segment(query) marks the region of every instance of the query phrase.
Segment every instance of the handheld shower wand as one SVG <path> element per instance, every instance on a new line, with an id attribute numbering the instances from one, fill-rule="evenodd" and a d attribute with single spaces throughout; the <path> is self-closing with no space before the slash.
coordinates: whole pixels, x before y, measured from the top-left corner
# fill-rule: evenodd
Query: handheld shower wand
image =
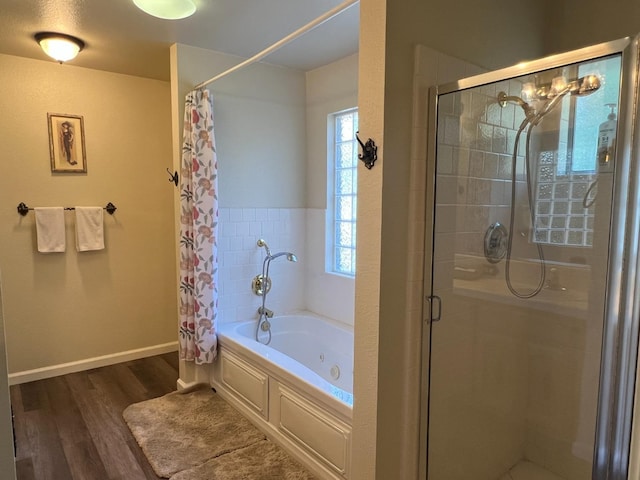
<path id="1" fill-rule="evenodd" d="M 594 92 L 600 88 L 601 84 L 600 78 L 596 75 L 591 74 L 566 83 L 563 78 L 558 82 L 554 81 L 550 86 L 542 86 L 535 89 L 532 93 L 535 100 L 541 100 L 545 102 L 539 111 L 520 97 L 508 95 L 504 92 L 499 92 L 497 99 L 500 106 L 504 108 L 509 103 L 514 103 L 520 106 L 524 111 L 525 117 L 520 126 L 515 137 L 512 159 L 512 169 L 510 219 L 506 252 L 505 281 L 510 292 L 516 297 L 526 299 L 531 298 L 539 294 L 545 286 L 546 266 L 541 244 L 535 241 L 540 262 L 540 272 L 538 285 L 532 290 L 524 293 L 517 290 L 513 285 L 511 279 L 511 263 L 513 243 L 513 232 L 515 221 L 516 181 L 516 165 L 521 134 L 527 128 L 525 147 L 525 171 L 529 209 L 529 216 L 532 226 L 535 230 L 535 212 L 532 188 L 530 152 L 531 134 L 533 130 L 543 119 L 566 95 L 585 96 Z"/>
<path id="2" fill-rule="evenodd" d="M 257 246 L 265 248 L 266 254 L 263 262 L 261 275 L 254 279 L 254 292 L 260 294 L 262 299 L 261 306 L 258 310 L 260 316 L 256 328 L 255 339 L 259 342 L 259 331 L 261 330 L 268 333 L 268 338 L 265 344 L 269 344 L 271 340 L 271 325 L 268 318 L 273 317 L 273 312 L 266 307 L 266 298 L 271 286 L 271 281 L 269 277 L 269 268 L 272 261 L 280 257 L 285 256 L 288 261 L 293 262 L 297 262 L 297 256 L 290 252 L 280 252 L 272 254 L 265 240 L 260 238 L 257 242 Z M 263 287 L 257 290 L 256 285 Z"/>

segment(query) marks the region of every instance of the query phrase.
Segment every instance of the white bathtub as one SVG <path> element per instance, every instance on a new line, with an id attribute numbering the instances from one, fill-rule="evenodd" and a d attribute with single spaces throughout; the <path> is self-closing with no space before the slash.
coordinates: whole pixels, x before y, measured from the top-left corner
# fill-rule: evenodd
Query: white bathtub
<path id="1" fill-rule="evenodd" d="M 353 330 L 313 313 L 280 316 L 270 319 L 272 338 L 269 346 L 255 341 L 256 320 L 220 325 L 218 333 L 220 355 L 213 368 L 212 384 L 222 396 L 233 403 L 269 435 L 284 446 L 300 461 L 308 466 L 319 478 L 336 479 L 349 479 L 352 408 L 353 358 Z"/>

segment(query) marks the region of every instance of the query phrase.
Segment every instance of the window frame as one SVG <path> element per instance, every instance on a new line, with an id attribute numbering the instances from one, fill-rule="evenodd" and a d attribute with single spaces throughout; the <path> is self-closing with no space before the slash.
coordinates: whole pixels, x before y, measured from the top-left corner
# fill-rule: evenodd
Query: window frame
<path id="1" fill-rule="evenodd" d="M 355 135 L 358 125 L 358 107 L 351 107 L 330 113 L 327 117 L 327 205 L 325 251 L 325 273 L 351 278 L 355 278 L 356 269 L 355 265 L 356 253 L 356 231 L 357 219 L 356 215 L 357 199 L 357 166 L 358 145 Z M 353 163 L 349 168 L 352 172 L 353 177 L 352 181 L 353 193 L 340 195 L 336 192 L 338 171 L 337 162 L 337 150 L 340 143 L 336 137 L 338 120 L 341 116 L 355 113 L 355 119 L 353 130 L 354 135 L 351 141 L 353 145 Z M 353 224 L 351 245 L 338 246 L 337 241 L 338 234 L 337 227 L 340 220 L 337 218 L 338 196 L 348 196 L 352 198 L 352 219 L 341 221 Z M 340 269 L 337 260 L 337 248 L 344 248 L 351 251 L 351 267 L 349 271 Z"/>

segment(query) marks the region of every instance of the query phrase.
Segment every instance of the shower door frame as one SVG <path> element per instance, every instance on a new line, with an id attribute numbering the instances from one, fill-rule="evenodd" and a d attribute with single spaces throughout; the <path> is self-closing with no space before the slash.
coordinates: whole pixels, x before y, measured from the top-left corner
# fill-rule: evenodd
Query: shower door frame
<path id="1" fill-rule="evenodd" d="M 433 301 L 435 228 L 438 96 L 566 65 L 621 53 L 621 74 L 617 148 L 612 201 L 613 205 L 610 230 L 607 286 L 605 294 L 605 307 L 593 470 L 593 479 L 628 480 L 629 471 L 640 471 L 640 454 L 631 455 L 632 428 L 636 421 L 640 429 L 640 419 L 633 419 L 636 382 L 640 315 L 640 208 L 633 208 L 640 205 L 640 141 L 638 133 L 638 75 L 640 44 L 640 36 L 625 38 L 543 58 L 431 88 L 429 92 L 427 150 L 425 262 L 424 276 L 425 308 L 423 329 L 420 472 L 422 478 L 428 479 L 429 427 L 429 390 L 432 329 L 441 309 L 446 310 L 447 306 Z M 634 432 L 636 441 L 640 443 L 640 433 Z"/>

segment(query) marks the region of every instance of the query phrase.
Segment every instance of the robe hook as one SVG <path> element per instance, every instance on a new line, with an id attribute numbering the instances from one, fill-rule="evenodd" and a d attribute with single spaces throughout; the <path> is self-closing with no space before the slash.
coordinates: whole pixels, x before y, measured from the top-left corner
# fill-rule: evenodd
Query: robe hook
<path id="1" fill-rule="evenodd" d="M 377 147 L 374 142 L 370 137 L 365 144 L 363 143 L 358 136 L 358 132 L 356 132 L 356 138 L 362 148 L 362 154 L 358 154 L 358 158 L 363 161 L 367 169 L 371 169 L 377 159 Z"/>
<path id="2" fill-rule="evenodd" d="M 174 171 L 173 173 L 168 169 L 170 168 L 166 168 L 167 171 L 169 175 L 169 181 L 173 183 L 177 188 L 179 181 L 179 176 L 177 171 Z"/>

